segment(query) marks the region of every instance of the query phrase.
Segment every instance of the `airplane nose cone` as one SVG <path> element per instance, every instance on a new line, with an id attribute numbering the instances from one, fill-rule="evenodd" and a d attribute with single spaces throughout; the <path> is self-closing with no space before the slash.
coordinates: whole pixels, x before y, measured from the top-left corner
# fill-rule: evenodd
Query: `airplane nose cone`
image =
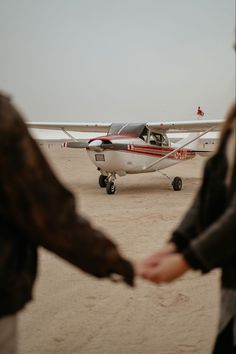
<path id="1" fill-rule="evenodd" d="M 88 146 L 89 150 L 96 151 L 94 152 L 99 152 L 103 151 L 102 144 L 103 143 L 102 140 L 101 140 L 97 139 L 99 140 L 94 140 L 91 142 L 90 142 Z"/>

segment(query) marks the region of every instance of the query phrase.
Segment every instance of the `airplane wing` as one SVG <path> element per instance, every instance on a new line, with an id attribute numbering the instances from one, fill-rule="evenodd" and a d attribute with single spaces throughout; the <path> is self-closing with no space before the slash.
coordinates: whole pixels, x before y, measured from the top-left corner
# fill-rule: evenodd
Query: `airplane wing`
<path id="1" fill-rule="evenodd" d="M 221 130 L 222 124 L 225 121 L 221 120 L 199 120 L 195 121 L 187 121 L 165 122 L 150 122 L 146 124 L 147 128 L 155 132 L 156 131 L 158 132 L 162 130 L 164 132 L 172 133 L 173 132 L 201 132 L 207 130 L 211 128 L 211 131 L 217 131 Z"/>
<path id="2" fill-rule="evenodd" d="M 212 131 L 219 131 L 222 126 L 223 120 L 199 120 L 197 121 L 187 121 L 165 122 L 150 122 L 146 123 L 147 128 L 152 129 L 150 130 L 155 131 L 172 132 L 201 132 L 208 129 L 212 127 Z M 107 132 L 110 127 L 112 123 L 72 123 L 40 122 L 26 122 L 29 128 L 45 129 L 52 130 L 75 131 L 82 132 Z"/>
<path id="3" fill-rule="evenodd" d="M 107 132 L 109 128 L 111 125 L 111 123 L 68 123 L 44 122 L 46 123 L 40 122 L 27 122 L 27 126 L 30 128 L 41 129 L 69 131 L 88 132 Z"/>

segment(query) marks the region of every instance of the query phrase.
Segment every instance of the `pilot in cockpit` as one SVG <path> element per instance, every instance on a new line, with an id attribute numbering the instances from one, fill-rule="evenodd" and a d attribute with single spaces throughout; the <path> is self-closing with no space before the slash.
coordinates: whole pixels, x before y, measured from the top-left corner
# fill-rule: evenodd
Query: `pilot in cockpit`
<path id="1" fill-rule="evenodd" d="M 151 133 L 150 136 L 150 144 L 160 146 L 162 146 L 162 136 L 160 134 L 156 133 Z"/>

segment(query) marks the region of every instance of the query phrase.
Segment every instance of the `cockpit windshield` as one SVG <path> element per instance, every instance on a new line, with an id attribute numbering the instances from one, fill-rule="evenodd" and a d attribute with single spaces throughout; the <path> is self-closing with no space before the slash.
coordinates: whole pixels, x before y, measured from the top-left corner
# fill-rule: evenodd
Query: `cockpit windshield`
<path id="1" fill-rule="evenodd" d="M 131 134 L 135 136 L 139 137 L 147 143 L 152 145 L 161 146 L 168 146 L 169 144 L 167 136 L 163 133 L 150 131 L 146 126 L 146 124 L 136 123 L 113 123 L 110 127 L 110 128 L 107 135 L 124 135 Z"/>
<path id="2" fill-rule="evenodd" d="M 109 132 L 108 130 L 108 135 L 119 135 L 128 134 L 132 134 L 136 136 L 140 136 L 145 126 L 145 124 L 135 123 L 113 123 L 110 127 Z"/>

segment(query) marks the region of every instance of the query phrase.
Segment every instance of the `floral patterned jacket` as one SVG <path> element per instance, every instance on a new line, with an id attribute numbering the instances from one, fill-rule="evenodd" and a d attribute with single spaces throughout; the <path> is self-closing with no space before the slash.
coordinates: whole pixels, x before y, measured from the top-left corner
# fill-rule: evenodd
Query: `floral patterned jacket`
<path id="1" fill-rule="evenodd" d="M 76 212 L 75 200 L 73 196 L 57 179 L 37 145 L 31 137 L 23 120 L 8 98 L 0 94 L 0 317 L 14 313 L 22 308 L 32 297 L 32 289 L 37 271 L 37 249 L 40 245 L 55 253 L 86 272 L 98 277 L 109 277 L 114 273 L 119 274 L 127 284 L 132 285 L 134 274 L 132 265 L 120 255 L 115 244 L 100 231 L 92 227 L 90 223 Z"/>

